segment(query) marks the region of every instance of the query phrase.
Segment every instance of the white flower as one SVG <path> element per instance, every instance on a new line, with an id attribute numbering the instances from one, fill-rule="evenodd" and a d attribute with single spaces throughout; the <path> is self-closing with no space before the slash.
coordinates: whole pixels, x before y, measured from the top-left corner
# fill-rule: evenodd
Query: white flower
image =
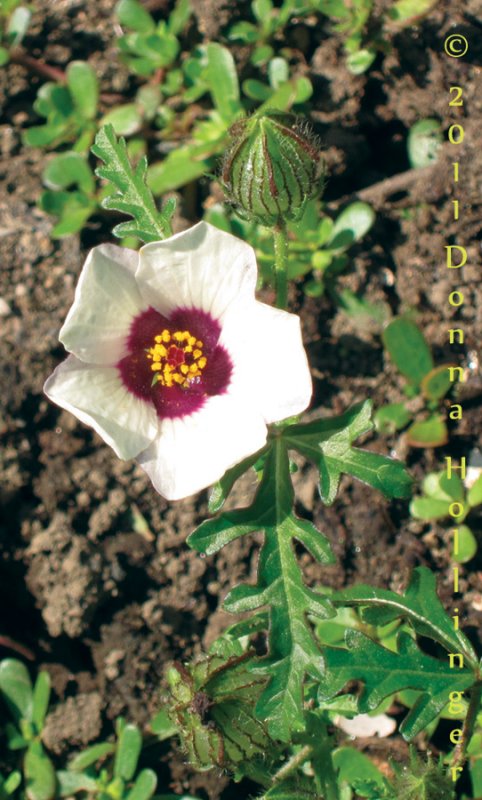
<path id="1" fill-rule="evenodd" d="M 227 469 L 264 446 L 268 424 L 302 412 L 310 401 L 312 386 L 297 316 L 270 307 L 254 299 L 257 271 L 253 249 L 242 241 L 203 222 L 162 242 L 150 243 L 137 252 L 111 245 L 102 245 L 91 250 L 81 273 L 74 300 L 59 337 L 70 354 L 45 383 L 46 396 L 94 428 L 122 459 L 136 458 L 160 494 L 172 501 L 190 495 L 218 480 Z"/>

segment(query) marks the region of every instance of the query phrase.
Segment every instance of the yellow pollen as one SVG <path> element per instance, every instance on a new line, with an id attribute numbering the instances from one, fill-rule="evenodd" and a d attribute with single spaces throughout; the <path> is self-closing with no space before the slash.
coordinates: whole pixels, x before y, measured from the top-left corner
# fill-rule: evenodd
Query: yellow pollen
<path id="1" fill-rule="evenodd" d="M 207 359 L 203 354 L 203 342 L 199 340 L 188 330 L 177 330 L 171 333 L 168 329 L 164 329 L 153 337 L 153 345 L 146 350 L 146 357 L 150 363 L 150 367 L 153 372 L 152 385 L 158 384 L 169 388 L 176 385 L 182 388 L 188 388 L 193 380 L 202 376 L 202 372 L 207 364 Z"/>

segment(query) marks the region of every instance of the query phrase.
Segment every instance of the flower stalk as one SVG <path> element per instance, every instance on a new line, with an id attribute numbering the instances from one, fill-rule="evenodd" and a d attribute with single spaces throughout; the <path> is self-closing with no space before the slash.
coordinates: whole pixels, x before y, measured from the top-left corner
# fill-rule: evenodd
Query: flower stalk
<path id="1" fill-rule="evenodd" d="M 275 271 L 276 301 L 276 307 L 282 309 L 286 310 L 288 305 L 288 278 L 287 274 L 288 258 L 288 240 L 286 228 L 280 226 L 274 229 Z"/>

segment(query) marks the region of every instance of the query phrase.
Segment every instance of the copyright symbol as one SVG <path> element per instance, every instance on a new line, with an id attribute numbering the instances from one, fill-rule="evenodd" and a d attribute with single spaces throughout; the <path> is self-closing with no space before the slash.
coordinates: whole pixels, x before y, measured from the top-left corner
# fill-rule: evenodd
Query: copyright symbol
<path id="1" fill-rule="evenodd" d="M 459 58 L 465 55 L 468 50 L 468 41 L 464 36 L 458 33 L 447 36 L 444 42 L 444 49 L 447 55 L 454 58 Z"/>

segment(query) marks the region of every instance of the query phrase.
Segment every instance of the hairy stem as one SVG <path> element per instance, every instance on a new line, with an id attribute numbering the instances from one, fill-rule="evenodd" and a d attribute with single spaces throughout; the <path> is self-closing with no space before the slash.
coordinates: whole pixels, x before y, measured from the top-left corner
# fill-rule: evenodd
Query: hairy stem
<path id="1" fill-rule="evenodd" d="M 286 229 L 283 227 L 276 227 L 274 231 L 275 269 L 276 301 L 277 308 L 286 309 L 288 302 L 287 267 L 288 255 L 288 241 Z"/>
<path id="2" fill-rule="evenodd" d="M 273 783 L 275 784 L 283 780 L 293 773 L 309 759 L 313 751 L 312 745 L 305 745 L 284 764 L 273 776 Z"/>
<path id="3" fill-rule="evenodd" d="M 474 731 L 474 728 L 478 712 L 481 704 L 482 694 L 482 683 L 480 682 L 472 687 L 468 710 L 462 728 L 462 735 L 459 743 L 455 749 L 454 754 L 453 767 L 462 767 L 466 761 L 467 755 L 467 749 Z"/>

